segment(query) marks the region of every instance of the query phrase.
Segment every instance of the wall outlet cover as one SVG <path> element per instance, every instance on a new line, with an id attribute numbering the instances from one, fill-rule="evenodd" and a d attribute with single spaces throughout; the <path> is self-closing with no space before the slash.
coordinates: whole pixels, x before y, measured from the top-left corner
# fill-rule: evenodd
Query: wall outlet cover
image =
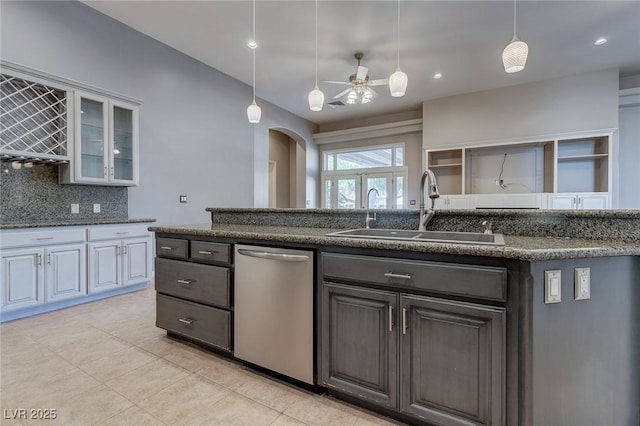
<path id="1" fill-rule="evenodd" d="M 590 268 L 575 268 L 574 290 L 574 294 L 575 300 L 583 300 L 590 299 Z"/>
<path id="2" fill-rule="evenodd" d="M 551 270 L 549 271 L 545 271 L 544 304 L 556 303 L 561 303 L 561 270 Z"/>
<path id="3" fill-rule="evenodd" d="M 95 203 L 94 205 L 93 203 L 93 212 L 96 213 L 100 213 L 101 211 L 101 205 L 99 203 Z"/>
<path id="4" fill-rule="evenodd" d="M 79 204 L 71 204 L 71 214 L 79 214 Z"/>

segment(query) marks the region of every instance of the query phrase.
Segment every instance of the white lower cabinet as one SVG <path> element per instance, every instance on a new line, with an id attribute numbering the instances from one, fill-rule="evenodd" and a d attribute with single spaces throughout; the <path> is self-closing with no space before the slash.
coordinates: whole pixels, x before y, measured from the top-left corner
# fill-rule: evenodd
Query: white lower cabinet
<path id="1" fill-rule="evenodd" d="M 610 208 L 609 193 L 590 193 L 578 194 L 566 193 L 564 194 L 560 194 L 550 195 L 548 203 L 550 209 L 563 209 L 572 210 L 595 209 L 605 209 Z"/>
<path id="2" fill-rule="evenodd" d="M 89 293 L 96 293 L 148 281 L 150 275 L 148 259 L 150 255 L 150 238 L 138 238 L 134 239 L 97 242 L 88 244 L 89 258 Z"/>
<path id="3" fill-rule="evenodd" d="M 439 209 L 466 209 L 470 208 L 469 201 L 469 197 L 464 195 L 447 195 L 439 197 L 435 201 L 434 208 Z"/>
<path id="4" fill-rule="evenodd" d="M 2 291 L 0 304 L 2 311 L 24 308 L 86 295 L 86 257 L 84 244 L 54 246 L 43 248 L 33 248 L 4 250 L 2 256 Z"/>

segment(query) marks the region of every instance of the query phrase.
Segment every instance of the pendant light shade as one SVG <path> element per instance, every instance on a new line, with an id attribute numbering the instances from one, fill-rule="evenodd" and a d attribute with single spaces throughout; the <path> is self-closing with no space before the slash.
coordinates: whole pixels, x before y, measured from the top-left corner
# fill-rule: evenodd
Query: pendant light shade
<path id="1" fill-rule="evenodd" d="M 254 100 L 251 105 L 248 106 L 247 111 L 247 115 L 249 123 L 255 124 L 260 122 L 261 116 L 261 108 L 256 104 L 255 100 Z"/>
<path id="2" fill-rule="evenodd" d="M 315 3 L 315 84 L 314 88 L 308 95 L 308 99 L 310 110 L 316 112 L 321 111 L 324 103 L 324 95 L 322 91 L 318 88 L 318 45 L 318 0 L 316 0 Z"/>
<path id="3" fill-rule="evenodd" d="M 400 68 L 400 0 L 398 0 L 397 3 L 397 67 L 394 73 L 390 76 L 389 81 L 389 85 L 390 93 L 392 97 L 401 97 L 405 95 L 406 90 L 408 82 L 408 78 L 406 74 Z"/>
<path id="4" fill-rule="evenodd" d="M 324 95 L 322 91 L 316 85 L 313 90 L 309 93 L 308 98 L 310 109 L 312 111 L 321 111 L 324 103 Z"/>
<path id="5" fill-rule="evenodd" d="M 505 47 L 502 55 L 505 72 L 510 73 L 518 72 L 524 70 L 528 55 L 528 45 L 514 36 L 514 37 L 510 44 Z"/>
<path id="6" fill-rule="evenodd" d="M 389 86 L 390 92 L 392 97 L 401 97 L 405 95 L 406 90 L 408 82 L 408 78 L 406 74 L 398 68 L 397 68 L 395 72 L 390 76 L 389 81 Z"/>
<path id="7" fill-rule="evenodd" d="M 510 43 L 505 48 L 502 56 L 505 72 L 512 73 L 522 71 L 525 67 L 528 55 L 528 45 L 524 42 L 518 39 L 516 32 L 516 13 L 517 9 L 516 0 L 514 0 L 514 28 L 513 37 Z"/>

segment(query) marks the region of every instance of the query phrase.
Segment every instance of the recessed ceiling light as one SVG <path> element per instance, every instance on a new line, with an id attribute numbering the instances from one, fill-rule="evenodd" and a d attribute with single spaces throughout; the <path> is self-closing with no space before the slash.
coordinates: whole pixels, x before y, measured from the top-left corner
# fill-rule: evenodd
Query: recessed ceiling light
<path id="1" fill-rule="evenodd" d="M 604 44 L 607 43 L 607 39 L 603 37 L 602 37 L 595 40 L 594 45 L 599 46 Z"/>
<path id="2" fill-rule="evenodd" d="M 434 79 L 438 79 L 442 78 L 443 74 L 442 76 L 442 73 L 438 72 L 439 73 L 435 73 L 433 76 Z"/>
<path id="3" fill-rule="evenodd" d="M 257 42 L 254 40 L 250 40 L 249 42 L 248 40 L 247 46 L 252 49 L 256 49 L 257 47 Z"/>

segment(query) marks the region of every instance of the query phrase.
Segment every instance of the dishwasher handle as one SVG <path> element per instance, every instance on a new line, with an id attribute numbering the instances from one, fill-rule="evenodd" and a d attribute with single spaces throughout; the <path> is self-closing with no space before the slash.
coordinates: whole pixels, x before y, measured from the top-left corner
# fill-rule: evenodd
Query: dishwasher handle
<path id="1" fill-rule="evenodd" d="M 237 252 L 242 255 L 258 258 L 274 260 L 278 260 L 290 262 L 303 262 L 309 260 L 309 256 L 305 255 L 299 255 L 280 253 L 276 253 L 264 251 L 256 251 L 244 249 L 238 249 Z"/>

